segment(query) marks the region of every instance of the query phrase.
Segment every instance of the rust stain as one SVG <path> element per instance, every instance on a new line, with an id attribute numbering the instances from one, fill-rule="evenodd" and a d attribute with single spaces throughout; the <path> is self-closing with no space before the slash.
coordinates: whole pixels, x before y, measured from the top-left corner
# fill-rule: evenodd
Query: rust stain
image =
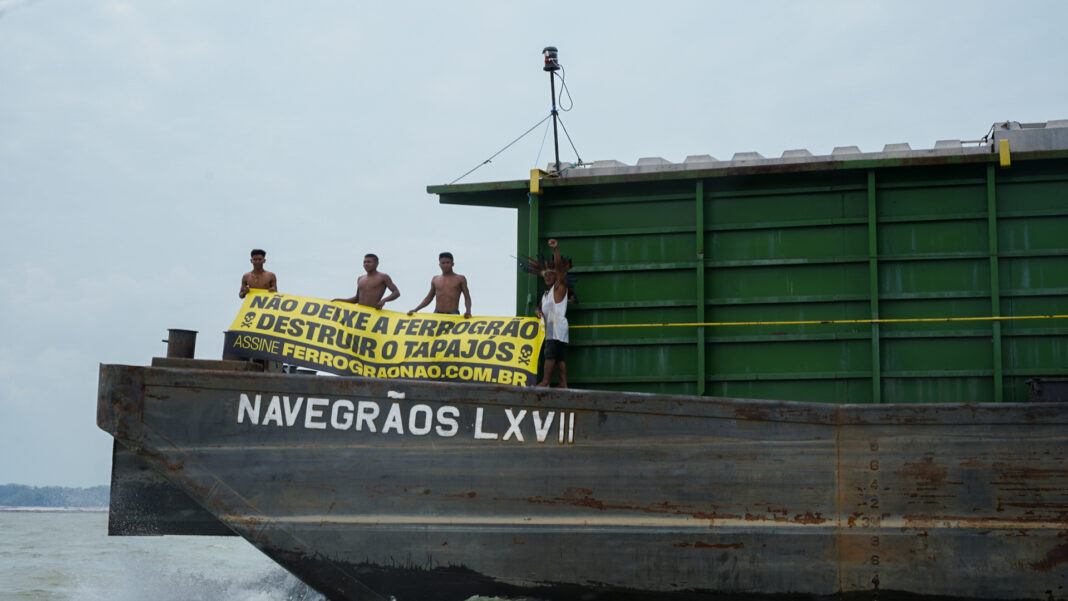
<path id="1" fill-rule="evenodd" d="M 913 528 L 920 529 L 936 527 L 952 527 L 955 523 L 957 528 L 973 528 L 986 527 L 992 524 L 1003 524 L 1020 523 L 1022 527 L 1031 527 L 1037 517 L 1028 515 L 1020 517 L 1004 516 L 973 516 L 949 514 L 905 514 L 901 516 L 905 523 L 905 528 Z M 1049 521 L 1056 521 L 1058 518 L 1049 518 Z"/>
<path id="2" fill-rule="evenodd" d="M 1049 480 L 1064 477 L 1066 473 L 1065 470 L 1057 469 L 1042 469 L 1014 466 L 994 465 L 999 477 L 1003 480 L 1021 480 L 1027 482 L 1032 482 L 1036 480 Z"/>
<path id="3" fill-rule="evenodd" d="M 929 533 L 926 531 L 917 532 L 917 542 L 921 548 L 913 550 L 913 553 L 929 551 Z M 936 557 L 932 555 L 928 555 L 927 559 L 931 561 L 935 561 Z"/>
<path id="4" fill-rule="evenodd" d="M 795 515 L 793 521 L 797 523 L 806 524 L 821 524 L 827 521 L 820 513 L 805 512 L 807 513 Z"/>
<path id="5" fill-rule="evenodd" d="M 1068 562 L 1068 544 L 1062 544 L 1046 553 L 1046 557 L 1041 561 L 1028 564 L 1034 569 L 1041 572 L 1048 572 L 1056 566 Z"/>
<path id="6" fill-rule="evenodd" d="M 652 513 L 668 513 L 672 512 L 679 513 L 683 512 L 683 507 L 693 507 L 689 505 L 674 504 L 666 501 L 650 504 L 645 510 Z"/>
<path id="7" fill-rule="evenodd" d="M 565 490 L 563 499 L 565 503 L 575 506 L 588 507 L 603 510 L 606 508 L 605 504 L 592 496 L 593 491 L 589 489 L 577 487 L 572 487 Z"/>
<path id="8" fill-rule="evenodd" d="M 1044 509 L 1054 511 L 1060 515 L 1065 515 L 1066 509 L 1064 502 L 1054 501 L 1046 502 L 1005 502 L 999 503 L 998 510 L 1002 511 L 1006 508 L 1012 508 L 1034 510 L 1040 510 Z"/>
<path id="9" fill-rule="evenodd" d="M 758 521 L 762 522 L 769 521 L 781 523 L 821 524 L 827 522 L 827 519 L 822 517 L 821 513 L 806 512 L 802 514 L 796 514 L 791 518 L 788 514 L 788 510 L 784 509 L 772 509 L 768 511 L 770 515 L 764 514 L 759 514 L 747 512 L 744 516 L 745 521 Z"/>
<path id="10" fill-rule="evenodd" d="M 771 419 L 771 412 L 762 407 L 756 407 L 741 405 L 734 407 L 735 418 L 756 421 L 767 421 Z"/>
<path id="11" fill-rule="evenodd" d="M 589 507 L 601 510 L 605 510 L 605 505 L 601 502 L 595 499 L 588 497 L 585 498 L 568 500 L 568 503 L 575 506 L 580 506 Z"/>
<path id="12" fill-rule="evenodd" d="M 697 519 L 707 520 L 726 519 L 741 519 L 742 515 L 734 514 L 718 514 L 714 509 L 710 512 L 690 509 L 664 502 L 660 502 L 647 505 L 617 504 L 609 504 L 587 494 L 578 494 L 593 492 L 586 489 L 568 489 L 565 497 L 546 498 L 537 496 L 517 499 L 528 503 L 545 505 L 564 504 L 601 510 L 614 510 L 637 511 L 649 514 L 670 515 L 687 515 Z"/>
<path id="13" fill-rule="evenodd" d="M 719 519 L 738 519 L 742 516 L 735 514 L 727 514 L 696 512 L 691 512 L 688 514 L 695 518 L 700 519 L 714 520 Z M 676 512 L 676 514 L 684 514 L 687 512 Z"/>
<path id="14" fill-rule="evenodd" d="M 948 473 L 948 469 L 934 464 L 934 457 L 924 457 L 922 462 L 918 463 L 906 463 L 904 468 L 893 473 L 902 477 L 912 478 L 920 482 L 938 485 L 944 484 Z"/>
<path id="15" fill-rule="evenodd" d="M 566 499 L 580 497 L 586 497 L 592 495 L 593 491 L 589 489 L 577 487 L 568 487 L 564 492 L 564 498 Z"/>

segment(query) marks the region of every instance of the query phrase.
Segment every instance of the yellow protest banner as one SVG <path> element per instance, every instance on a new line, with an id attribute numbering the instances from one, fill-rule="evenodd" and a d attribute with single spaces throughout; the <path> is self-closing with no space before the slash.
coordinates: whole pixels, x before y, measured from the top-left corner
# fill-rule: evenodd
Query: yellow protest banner
<path id="1" fill-rule="evenodd" d="M 478 382 L 523 386 L 532 384 L 537 372 L 537 361 L 544 334 L 537 319 L 529 317 L 474 317 L 467 319 L 457 315 L 419 313 L 411 315 L 341 302 L 254 290 L 249 293 L 225 338 L 227 354 L 231 356 L 273 360 L 340 375 L 353 375 L 369 377 Z"/>

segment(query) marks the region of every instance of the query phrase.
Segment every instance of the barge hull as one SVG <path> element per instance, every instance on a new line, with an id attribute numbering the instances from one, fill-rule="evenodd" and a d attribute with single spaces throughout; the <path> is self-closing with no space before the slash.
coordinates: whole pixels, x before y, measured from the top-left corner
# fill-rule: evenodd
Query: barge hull
<path id="1" fill-rule="evenodd" d="M 459 601 L 475 594 L 522 595 L 555 601 L 590 599 L 858 599 L 893 593 L 896 598 L 1051 599 L 1068 597 L 1068 404 L 843 405 L 269 374 L 102 365 L 97 424 L 231 532 L 237 533 L 332 600 L 406 599 Z"/>

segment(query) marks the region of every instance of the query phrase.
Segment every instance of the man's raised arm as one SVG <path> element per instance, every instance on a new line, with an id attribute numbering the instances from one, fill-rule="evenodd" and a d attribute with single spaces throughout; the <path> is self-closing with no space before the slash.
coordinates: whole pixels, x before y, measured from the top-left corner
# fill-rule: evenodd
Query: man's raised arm
<path id="1" fill-rule="evenodd" d="M 556 279 L 553 288 L 555 302 L 560 303 L 567 294 L 567 270 L 564 268 L 562 258 L 558 246 L 558 241 L 555 239 L 548 239 L 548 246 L 553 249 L 553 258 L 552 265 L 556 275 Z"/>

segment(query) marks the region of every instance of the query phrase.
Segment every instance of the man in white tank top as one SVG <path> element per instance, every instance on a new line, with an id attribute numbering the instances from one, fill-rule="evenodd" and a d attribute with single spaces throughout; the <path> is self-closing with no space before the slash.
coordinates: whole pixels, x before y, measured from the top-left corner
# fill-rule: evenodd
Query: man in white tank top
<path id="1" fill-rule="evenodd" d="M 553 260 L 542 273 L 543 279 L 548 288 L 536 309 L 536 315 L 543 321 L 545 329 L 544 354 L 544 377 L 536 386 L 545 387 L 550 385 L 553 369 L 557 369 L 559 376 L 559 387 L 567 388 L 567 372 L 564 353 L 568 339 L 568 324 L 566 316 L 568 294 L 566 273 L 570 265 L 565 265 L 561 257 L 556 239 L 550 239 L 547 244 L 553 251 Z"/>

